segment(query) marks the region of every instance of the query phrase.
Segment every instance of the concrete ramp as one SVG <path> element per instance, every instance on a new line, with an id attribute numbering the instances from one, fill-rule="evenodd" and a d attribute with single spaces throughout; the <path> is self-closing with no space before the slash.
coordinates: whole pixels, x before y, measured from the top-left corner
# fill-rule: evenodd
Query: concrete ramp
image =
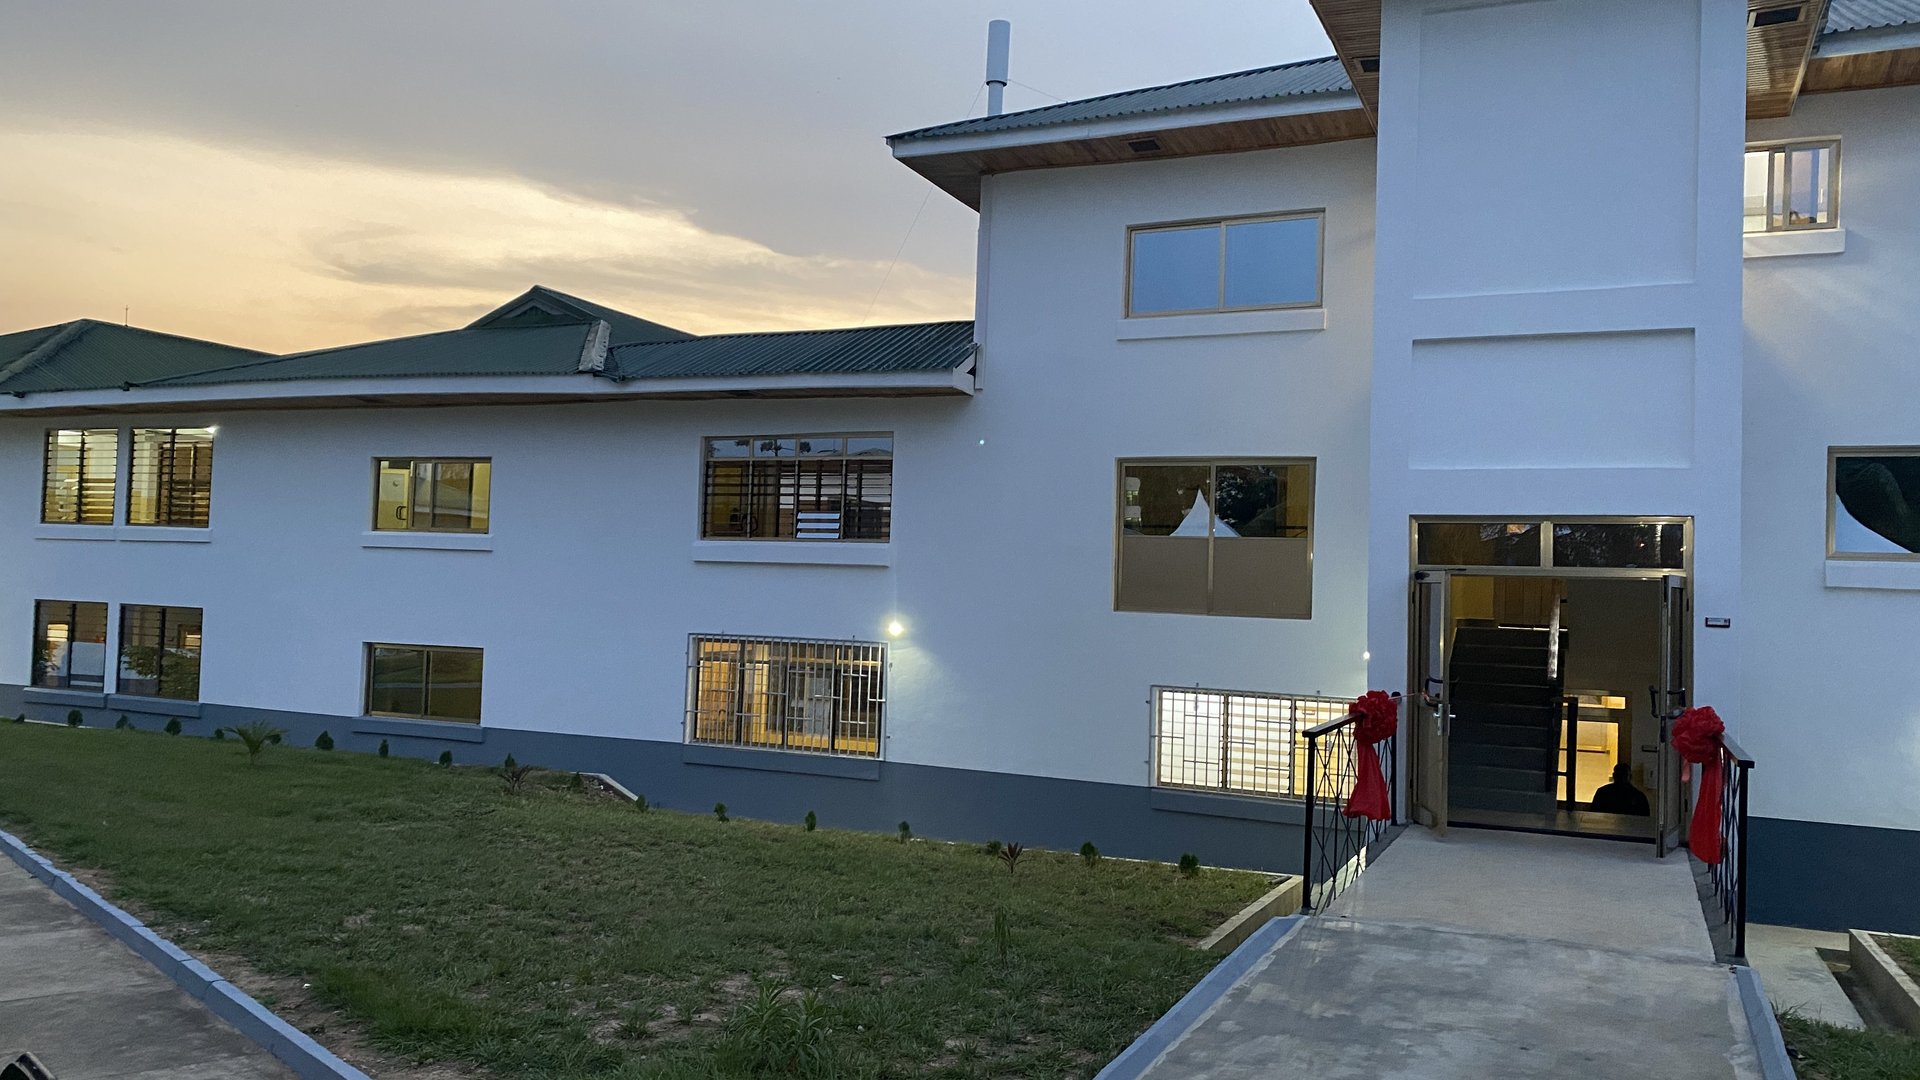
<path id="1" fill-rule="evenodd" d="M 1188 1001 L 1178 1031 L 1152 1033 L 1102 1075 L 1107 1080 L 1243 1080 L 1290 1075 L 1322 1080 L 1670 1077 L 1703 1080 L 1764 1077 L 1735 973 L 1716 962 L 1685 856 L 1656 861 L 1647 845 L 1455 829 L 1446 840 L 1412 828 L 1326 914 L 1303 920 L 1206 1003 Z"/>

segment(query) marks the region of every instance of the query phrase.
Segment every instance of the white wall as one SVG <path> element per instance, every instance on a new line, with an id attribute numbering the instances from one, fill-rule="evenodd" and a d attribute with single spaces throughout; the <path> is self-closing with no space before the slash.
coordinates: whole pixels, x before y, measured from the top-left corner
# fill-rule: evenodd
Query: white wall
<path id="1" fill-rule="evenodd" d="M 1405 684 L 1408 523 L 1412 516 L 1692 515 L 1697 615 L 1738 615 L 1740 391 L 1739 196 L 1745 60 L 1744 5 L 1736 0 L 1531 0 L 1519 3 L 1387 0 L 1383 8 L 1372 454 L 1371 683 L 1394 688 Z M 1729 701 L 1738 693 L 1738 648 L 1733 631 L 1695 631 L 1696 691 L 1700 700 Z"/>
<path id="2" fill-rule="evenodd" d="M 364 641 L 484 647 L 486 724 L 678 742 L 683 726 L 687 634 L 701 632 L 878 640 L 896 615 L 909 629 L 894 646 L 885 754 L 889 760 L 1132 784 L 1148 782 L 1148 689 L 1154 682 L 1346 695 L 1362 689 L 1368 318 L 1371 308 L 1371 143 L 1022 175 L 989 182 L 990 320 L 982 365 L 984 392 L 972 400 L 745 401 L 151 416 L 140 424 L 218 424 L 212 528 L 204 545 L 37 539 L 40 437 L 57 419 L 0 419 L 0 624 L 16 627 L 12 646 L 0 645 L 0 683 L 27 682 L 34 598 L 204 607 L 203 701 L 350 716 L 360 713 Z M 1309 456 L 1319 458 L 1314 619 L 1293 621 L 1113 612 L 1116 460 L 1157 455 Z M 896 474 L 891 568 L 695 563 L 702 436 L 838 430 L 893 430 Z M 1118 341 L 1126 226 L 1130 223 L 1317 207 L 1327 208 L 1327 330 L 1163 341 Z M 486 455 L 494 460 L 491 552 L 366 549 L 374 456 Z"/>
<path id="3" fill-rule="evenodd" d="M 1916 331 L 1916 265 L 1920 263 L 1920 121 L 1920 87 L 1802 97 L 1792 119 L 1754 123 L 1748 133 L 1752 140 L 1838 135 L 1842 140 L 1840 211 L 1846 252 L 1745 261 L 1746 377 L 1744 637 L 1747 653 L 1739 736 L 1761 765 L 1752 782 L 1753 813 L 1766 816 L 1911 829 L 1920 828 L 1920 704 L 1913 678 L 1920 669 L 1920 574 L 1880 573 L 1879 579 L 1908 589 L 1832 589 L 1825 580 L 1827 453 L 1829 445 L 1920 445 L 1920 338 Z"/>

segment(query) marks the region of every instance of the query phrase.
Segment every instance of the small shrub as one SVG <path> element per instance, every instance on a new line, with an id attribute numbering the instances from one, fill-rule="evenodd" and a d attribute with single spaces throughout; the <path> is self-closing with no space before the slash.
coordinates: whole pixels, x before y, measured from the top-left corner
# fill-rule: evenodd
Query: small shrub
<path id="1" fill-rule="evenodd" d="M 216 741 L 224 741 L 226 736 L 225 729 L 221 728 L 215 728 L 210 737 Z"/>
<path id="2" fill-rule="evenodd" d="M 130 719 L 127 715 L 123 714 L 118 719 L 115 726 L 115 730 L 126 730 L 132 727 Z"/>
<path id="3" fill-rule="evenodd" d="M 70 727 L 78 727 L 83 725 L 83 715 L 79 710 L 75 709 L 67 713 L 66 724 Z"/>
<path id="4" fill-rule="evenodd" d="M 837 1075 L 827 1007 L 815 993 L 809 992 L 795 999 L 780 987 L 761 983 L 754 999 L 742 1005 L 728 1022 L 723 1053 L 737 1060 L 741 1073 L 808 1076 Z"/>
<path id="5" fill-rule="evenodd" d="M 183 729 L 179 717 L 171 717 L 167 722 L 163 729 L 166 734 L 177 736 L 181 734 Z"/>
<path id="6" fill-rule="evenodd" d="M 507 793 L 511 795 L 520 794 L 528 777 L 533 770 L 532 766 L 521 765 L 516 762 L 513 756 L 509 754 L 498 771 L 506 786 Z"/>
<path id="7" fill-rule="evenodd" d="M 718 821 L 727 823 L 730 819 L 727 812 L 727 806 L 723 803 L 716 803 L 714 807 L 713 811 Z"/>
<path id="8" fill-rule="evenodd" d="M 1023 845 L 1018 842 L 1006 842 L 998 855 L 1008 866 L 1010 875 L 1017 871 L 1017 864 L 1024 852 Z"/>
<path id="9" fill-rule="evenodd" d="M 649 801 L 645 795 L 636 793 L 634 799 L 633 805 L 638 812 L 646 812 L 649 808 Z"/>
<path id="10" fill-rule="evenodd" d="M 389 757 L 390 751 L 388 741 L 382 738 L 377 750 L 377 755 L 381 758 L 385 758 Z"/>
<path id="11" fill-rule="evenodd" d="M 263 721 L 257 721 L 244 725 L 237 725 L 230 729 L 233 735 L 242 742 L 247 753 L 249 765 L 255 764 L 258 758 L 267 746 L 277 744 L 285 733 L 283 729 L 277 728 Z"/>
<path id="12" fill-rule="evenodd" d="M 816 813 L 810 810 L 806 815 L 804 819 L 804 827 L 805 831 L 810 832 L 815 831 L 817 827 L 818 821 Z"/>
<path id="13" fill-rule="evenodd" d="M 998 958 L 1003 962 L 1007 960 L 1010 954 L 1012 945 L 1012 935 L 1009 917 L 1005 909 L 997 909 L 993 917 L 992 938 Z"/>
<path id="14" fill-rule="evenodd" d="M 1097 847 L 1090 840 L 1083 843 L 1079 851 L 1080 856 L 1087 867 L 1093 867 L 1100 861 L 1101 855 Z"/>
<path id="15" fill-rule="evenodd" d="M 1196 856 L 1191 853 L 1184 853 L 1180 858 L 1177 865 L 1178 872 L 1183 878 L 1193 879 L 1198 877 L 1200 873 L 1200 865 Z"/>
<path id="16" fill-rule="evenodd" d="M 23 724 L 26 722 L 27 718 L 25 714 L 21 713 L 13 718 L 11 722 L 18 724 Z"/>
<path id="17" fill-rule="evenodd" d="M 984 850 L 987 855 L 998 858 L 1001 854 L 1003 845 L 1001 840 L 994 839 L 987 842 L 984 846 Z"/>
<path id="18" fill-rule="evenodd" d="M 573 793 L 584 793 L 586 789 L 585 778 L 580 772 L 574 772 L 571 776 L 568 782 L 568 790 Z"/>
<path id="19" fill-rule="evenodd" d="M 331 751 L 335 746 L 334 741 L 327 730 L 323 730 L 318 736 L 314 743 L 314 747 L 319 750 L 326 751 Z"/>
<path id="20" fill-rule="evenodd" d="M 902 820 L 898 826 L 898 833 L 900 842 L 905 843 L 911 840 L 912 834 L 909 822 Z"/>
<path id="21" fill-rule="evenodd" d="M 443 767 L 450 767 L 454 764 L 452 754 L 450 750 L 443 750 L 438 759 L 438 764 Z"/>

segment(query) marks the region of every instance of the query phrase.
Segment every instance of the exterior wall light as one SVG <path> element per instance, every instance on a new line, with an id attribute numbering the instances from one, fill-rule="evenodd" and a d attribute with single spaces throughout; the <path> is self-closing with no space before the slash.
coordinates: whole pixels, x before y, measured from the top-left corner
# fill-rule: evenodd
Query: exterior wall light
<path id="1" fill-rule="evenodd" d="M 886 633 L 891 638 L 897 638 L 903 635 L 905 628 L 902 622 L 897 619 L 893 619 L 886 625 Z"/>

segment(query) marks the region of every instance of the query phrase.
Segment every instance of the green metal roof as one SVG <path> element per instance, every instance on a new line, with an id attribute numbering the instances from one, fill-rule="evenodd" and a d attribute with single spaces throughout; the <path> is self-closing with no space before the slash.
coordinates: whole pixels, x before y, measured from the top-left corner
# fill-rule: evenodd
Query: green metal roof
<path id="1" fill-rule="evenodd" d="M 1001 132 L 1238 103 L 1256 102 L 1308 95 L 1350 92 L 1353 86 L 1338 57 L 1323 57 L 1082 99 L 996 116 L 982 117 L 917 129 L 888 137 L 891 144 L 953 135 Z"/>
<path id="2" fill-rule="evenodd" d="M 469 329 L 493 326 L 523 326 L 599 319 L 609 324 L 610 343 L 615 345 L 690 339 L 694 335 L 549 288 L 535 285 L 526 292 L 469 324 Z"/>
<path id="3" fill-rule="evenodd" d="M 1822 34 L 1829 34 L 1868 29 L 1881 29 L 1920 23 L 1920 0 L 1831 0 Z"/>
<path id="4" fill-rule="evenodd" d="M 606 374 L 619 381 L 655 378 L 761 376 L 846 373 L 862 374 L 952 370 L 963 366 L 972 355 L 975 334 L 973 321 L 947 322 L 839 329 L 716 335 L 666 343 L 620 346 L 610 349 Z"/>
<path id="5" fill-rule="evenodd" d="M 238 363 L 267 355 L 258 351 L 87 319 L 0 335 L 0 393 L 22 394 L 52 391 L 115 389 L 149 380 Z"/>
<path id="6" fill-rule="evenodd" d="M 439 332 L 266 358 L 249 363 L 142 382 L 147 386 L 203 386 L 318 379 L 447 376 L 499 376 L 576 374 L 596 323 L 576 321 L 532 326 L 500 326 Z"/>

